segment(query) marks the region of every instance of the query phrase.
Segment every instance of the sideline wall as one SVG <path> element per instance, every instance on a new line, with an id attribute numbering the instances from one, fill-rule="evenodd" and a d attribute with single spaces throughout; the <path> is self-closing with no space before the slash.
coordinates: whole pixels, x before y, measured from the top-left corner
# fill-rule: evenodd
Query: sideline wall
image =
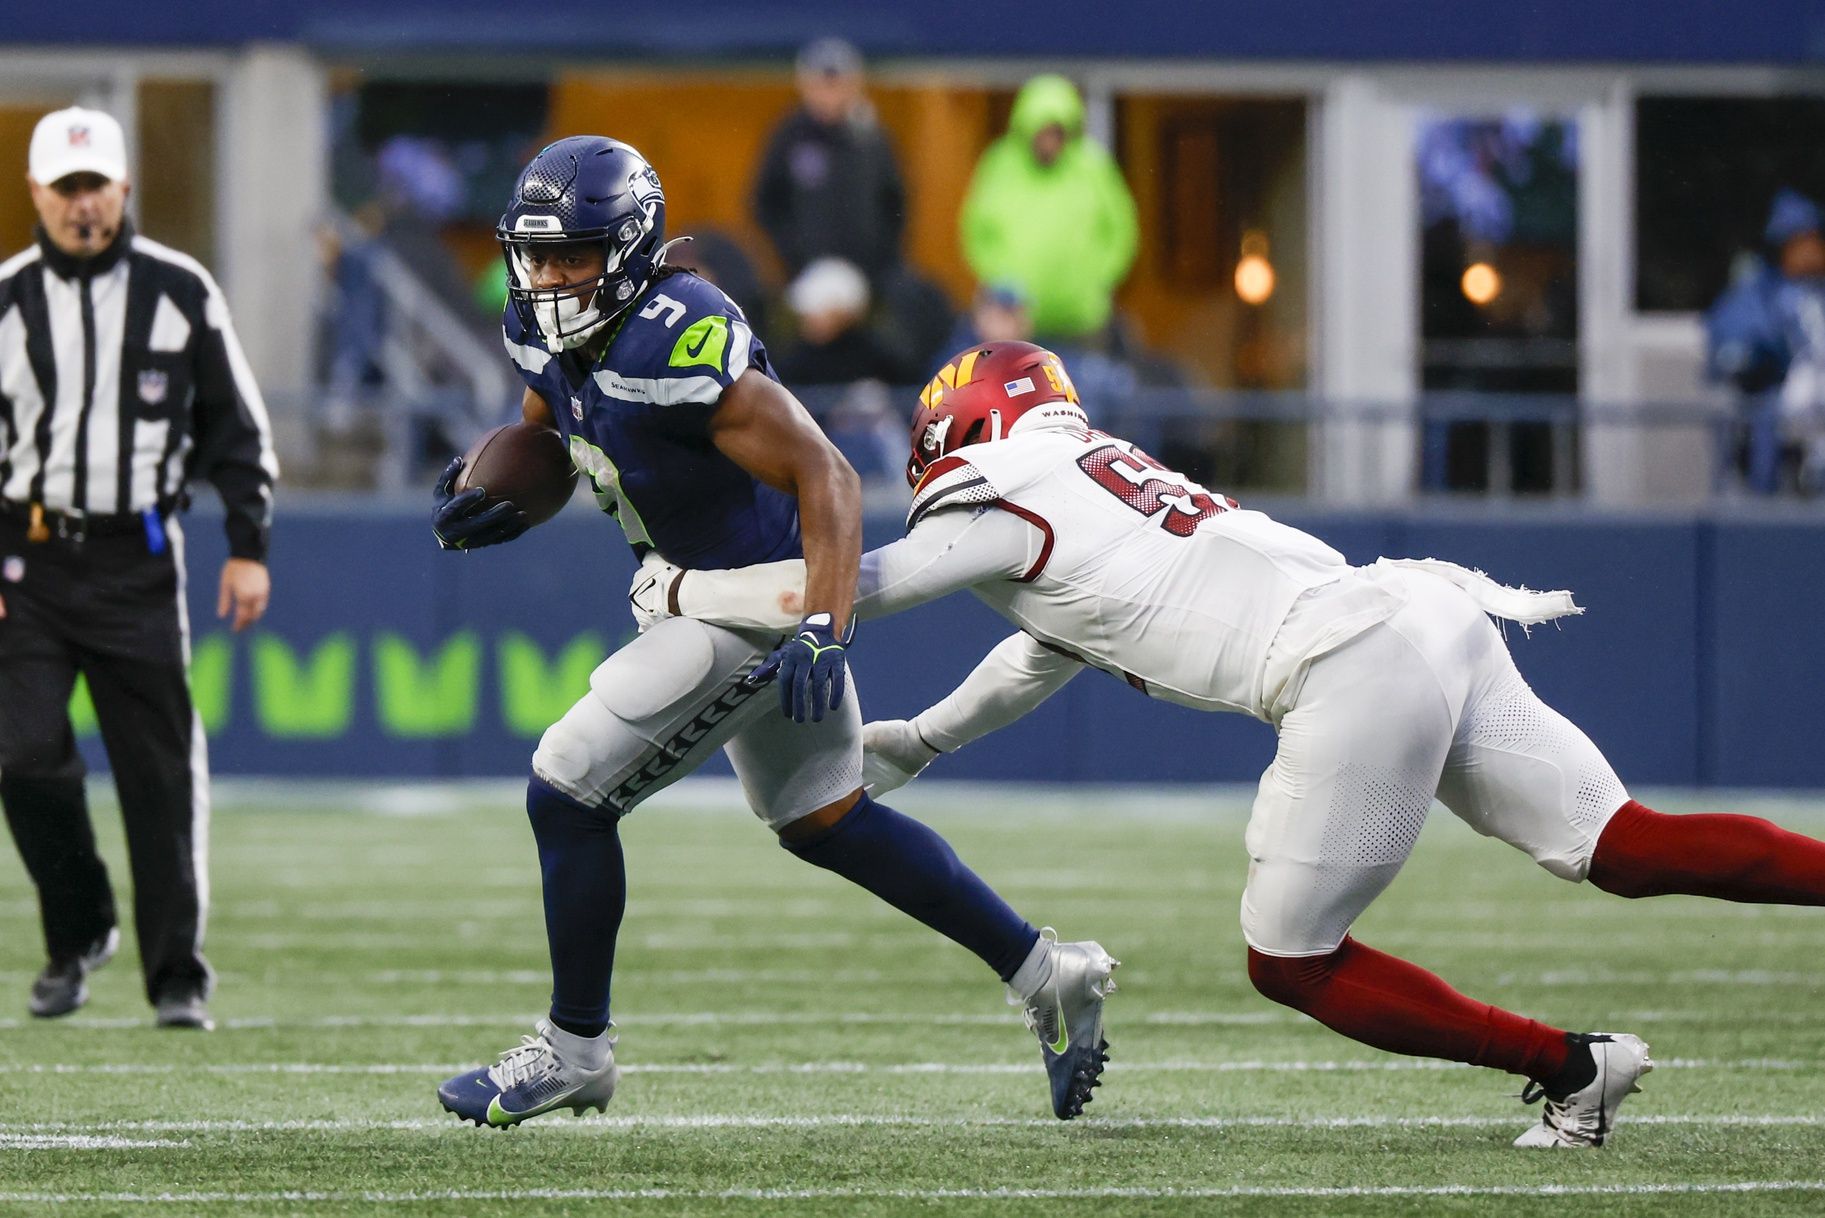
<path id="1" fill-rule="evenodd" d="M 424 518 L 282 512 L 274 537 L 274 607 L 260 630 L 234 638 L 214 621 L 214 588 L 223 550 L 218 519 L 199 511 L 188 523 L 196 686 L 217 774 L 442 777 L 522 773 L 541 728 L 578 697 L 599 657 L 633 632 L 623 598 L 634 564 L 616 530 L 578 506 L 509 546 L 463 555 L 437 552 Z M 1439 557 L 1483 568 L 1506 582 L 1574 589 L 1587 614 L 1509 638 L 1519 666 L 1546 700 L 1586 728 L 1630 784 L 1825 788 L 1825 521 L 1315 515 L 1286 512 L 1281 517 L 1319 533 L 1358 562 L 1380 554 Z M 1272 730 L 1240 716 L 1207 715 L 1148 700 L 1113 678 L 1087 671 L 1030 718 L 941 762 L 945 776 L 970 779 L 1216 782 L 1253 781 L 1272 756 Z M 946 692 L 1008 628 L 974 599 L 954 598 L 886 622 L 865 624 L 852 663 L 868 717 L 906 717 Z M 86 754 L 105 766 L 78 697 Z M 896 535 L 893 521 L 870 527 L 871 545 Z"/>

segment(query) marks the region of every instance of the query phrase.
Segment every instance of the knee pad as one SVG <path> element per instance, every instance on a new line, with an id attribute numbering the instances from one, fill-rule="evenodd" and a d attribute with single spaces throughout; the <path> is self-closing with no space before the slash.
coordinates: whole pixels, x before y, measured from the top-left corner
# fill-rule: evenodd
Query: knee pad
<path id="1" fill-rule="evenodd" d="M 544 732 L 532 758 L 532 770 L 536 776 L 569 798 L 585 803 L 591 802 L 592 793 L 586 789 L 598 742 L 621 727 L 619 720 L 599 698 L 593 689 Z"/>

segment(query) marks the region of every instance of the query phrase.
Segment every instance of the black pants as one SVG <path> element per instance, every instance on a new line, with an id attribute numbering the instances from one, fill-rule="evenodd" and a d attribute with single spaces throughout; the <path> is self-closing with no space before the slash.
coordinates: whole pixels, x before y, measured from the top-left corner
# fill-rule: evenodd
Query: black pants
<path id="1" fill-rule="evenodd" d="M 0 730 L 0 799 L 10 831 L 39 894 L 46 948 L 52 960 L 80 954 L 117 923 L 107 870 L 96 850 L 68 705 L 78 673 L 86 679 L 122 806 L 133 879 L 135 920 L 147 993 L 154 1002 L 166 989 L 208 988 L 212 975 L 200 951 L 206 892 L 207 783 L 204 744 L 188 686 L 180 562 L 170 550 L 154 555 L 141 532 L 29 542 L 19 521 L 0 516 Z M 181 531 L 171 522 L 172 544 L 181 547 Z"/>

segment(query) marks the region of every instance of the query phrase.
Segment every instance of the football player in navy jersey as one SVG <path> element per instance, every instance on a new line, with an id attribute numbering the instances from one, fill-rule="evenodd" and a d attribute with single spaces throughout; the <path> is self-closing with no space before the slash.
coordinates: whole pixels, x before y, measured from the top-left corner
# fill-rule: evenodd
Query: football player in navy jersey
<path id="1" fill-rule="evenodd" d="M 438 1089 L 444 1107 L 477 1125 L 508 1126 L 556 1109 L 604 1109 L 618 1082 L 608 1005 L 614 948 L 625 905 L 625 868 L 617 820 L 724 747 L 751 806 L 795 856 L 845 877 L 977 954 L 1006 984 L 1041 1043 L 1058 1117 L 1080 1114 L 1107 1058 L 1100 1013 L 1115 963 L 1097 943 L 1059 943 L 1021 919 L 928 828 L 862 793 L 860 717 L 855 698 L 845 698 L 845 655 L 860 553 L 859 483 L 854 471 L 780 382 L 739 308 L 711 283 L 666 263 L 663 192 L 654 169 L 626 143 L 582 135 L 548 145 L 523 170 L 497 232 L 507 263 L 510 299 L 503 321 L 507 351 L 525 383 L 523 417 L 558 429 L 602 509 L 618 521 L 638 556 L 655 554 L 683 569 L 738 568 L 799 556 L 806 562 L 806 617 L 789 636 L 672 618 L 649 627 L 592 673 L 589 692 L 545 733 L 533 757 L 526 805 L 539 851 L 554 985 L 548 1018 L 494 1065 L 452 1077 Z M 461 458 L 448 466 L 437 487 L 433 529 L 444 548 L 469 549 L 510 540 L 529 526 L 512 502 L 484 505 L 485 487 L 454 493 Z M 765 679 L 775 672 L 782 713 L 769 713 Z"/>

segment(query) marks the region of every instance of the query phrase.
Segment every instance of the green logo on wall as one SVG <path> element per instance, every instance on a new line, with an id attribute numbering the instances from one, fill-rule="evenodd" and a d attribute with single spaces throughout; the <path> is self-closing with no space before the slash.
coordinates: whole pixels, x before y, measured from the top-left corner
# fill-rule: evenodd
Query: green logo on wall
<path id="1" fill-rule="evenodd" d="M 304 648 L 264 630 L 249 637 L 243 651 L 227 633 L 213 633 L 195 640 L 190 671 L 193 699 L 207 734 L 228 728 L 235 712 L 233 679 L 237 658 L 247 660 L 253 722 L 273 740 L 333 741 L 350 732 L 361 691 L 361 643 L 349 632 L 335 632 Z M 487 670 L 484 641 L 474 631 L 462 631 L 427 650 L 389 631 L 376 634 L 367 644 L 369 683 L 377 720 L 386 736 L 406 740 L 463 737 L 481 725 Z M 512 631 L 498 638 L 492 650 L 499 726 L 516 738 L 535 739 L 587 691 L 591 673 L 615 643 L 592 631 L 577 635 L 551 655 L 529 637 Z M 100 729 L 86 683 L 79 678 L 69 706 L 77 735 L 95 737 Z"/>

